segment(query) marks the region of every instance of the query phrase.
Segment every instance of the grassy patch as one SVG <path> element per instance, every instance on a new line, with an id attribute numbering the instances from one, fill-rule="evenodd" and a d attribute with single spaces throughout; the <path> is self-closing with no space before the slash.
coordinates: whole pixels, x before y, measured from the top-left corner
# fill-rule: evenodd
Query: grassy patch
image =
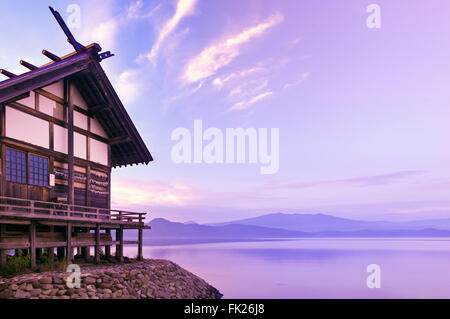
<path id="1" fill-rule="evenodd" d="M 30 269 L 31 260 L 31 256 L 29 255 L 23 255 L 21 250 L 20 249 L 17 256 L 7 256 L 7 264 L 3 266 L 0 267 L 0 271 L 5 274 L 8 275 L 14 275 L 18 274 L 23 273 Z"/>

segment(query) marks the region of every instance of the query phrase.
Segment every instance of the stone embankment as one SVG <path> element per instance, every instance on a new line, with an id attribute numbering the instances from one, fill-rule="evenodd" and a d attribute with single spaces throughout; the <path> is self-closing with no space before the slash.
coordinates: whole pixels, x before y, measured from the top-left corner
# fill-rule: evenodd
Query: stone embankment
<path id="1" fill-rule="evenodd" d="M 55 272 L 35 273 L 25 274 L 9 278 L 0 278 L 0 299 L 98 299 L 120 299 L 173 298 L 182 299 L 213 298 L 221 298 L 219 291 L 200 278 L 170 261 L 149 259 L 143 261 L 104 266 L 91 266 L 81 268 L 79 288 L 70 288 L 66 281 L 70 275 L 73 279 L 73 273 L 59 271 Z"/>

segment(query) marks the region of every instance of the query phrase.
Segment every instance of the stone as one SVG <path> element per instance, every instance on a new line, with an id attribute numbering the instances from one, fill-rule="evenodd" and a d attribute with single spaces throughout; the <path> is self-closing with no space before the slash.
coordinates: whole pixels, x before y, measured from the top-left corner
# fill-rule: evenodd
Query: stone
<path id="1" fill-rule="evenodd" d="M 99 285 L 101 286 L 100 287 L 104 289 L 106 288 L 110 289 L 112 286 L 112 284 L 107 283 L 103 283 Z"/>
<path id="2" fill-rule="evenodd" d="M 49 295 L 50 296 L 55 296 L 56 294 L 59 290 L 57 289 L 51 289 Z"/>
<path id="3" fill-rule="evenodd" d="M 17 284 L 11 284 L 9 287 L 9 289 L 13 290 L 15 290 L 13 291 L 18 290 L 18 288 L 19 288 Z"/>
<path id="4" fill-rule="evenodd" d="M 27 287 L 27 283 L 23 283 L 19 285 L 18 288 L 18 289 L 23 290 L 25 290 Z"/>
<path id="5" fill-rule="evenodd" d="M 2 291 L 0 291 L 0 299 L 5 299 L 12 298 L 14 296 L 14 292 L 10 289 L 6 289 Z"/>
<path id="6" fill-rule="evenodd" d="M 96 287 L 93 285 L 89 285 L 86 287 L 87 291 L 95 292 L 96 291 Z"/>
<path id="7" fill-rule="evenodd" d="M 52 284 L 53 280 L 52 277 L 43 277 L 39 279 L 39 282 L 42 284 Z"/>
<path id="8" fill-rule="evenodd" d="M 41 287 L 43 290 L 48 290 L 53 289 L 53 285 L 51 284 L 42 284 Z"/>
<path id="9" fill-rule="evenodd" d="M 96 283 L 96 279 L 92 277 L 88 277 L 84 278 L 84 283 L 88 285 L 90 285 Z"/>
<path id="10" fill-rule="evenodd" d="M 213 287 L 200 278 L 172 263 L 164 260 L 146 260 L 142 262 L 127 261 L 121 265 L 87 267 L 82 270 L 82 279 L 81 288 L 75 289 L 69 288 L 65 285 L 64 278 L 68 274 L 63 271 L 57 271 L 39 274 L 28 274 L 10 278 L 0 278 L 0 299 L 12 298 L 55 299 L 136 299 L 159 298 L 183 298 L 187 299 L 200 298 L 221 298 L 221 294 Z"/>
<path id="11" fill-rule="evenodd" d="M 58 290 L 56 293 L 57 296 L 61 296 L 66 294 L 67 290 L 63 289 L 64 290 Z"/>
<path id="12" fill-rule="evenodd" d="M 31 297 L 31 294 L 28 292 L 21 290 L 16 290 L 16 292 L 14 296 L 17 299 L 27 299 Z"/>
<path id="13" fill-rule="evenodd" d="M 34 289 L 30 291 L 30 295 L 33 297 L 37 297 L 41 294 L 42 290 L 40 289 Z"/>

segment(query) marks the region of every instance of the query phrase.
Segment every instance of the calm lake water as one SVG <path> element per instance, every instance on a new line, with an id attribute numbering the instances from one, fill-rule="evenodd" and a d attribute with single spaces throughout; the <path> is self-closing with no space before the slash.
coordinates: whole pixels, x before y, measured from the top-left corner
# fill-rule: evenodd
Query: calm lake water
<path id="1" fill-rule="evenodd" d="M 206 280 L 224 294 L 224 298 L 450 298 L 450 238 L 420 239 L 416 238 L 388 239 L 354 239 L 333 238 L 319 239 L 308 239 L 250 242 L 199 244 L 168 246 L 144 246 L 144 256 L 150 258 L 169 259 Z M 366 284 L 366 280 L 369 275 L 366 271 L 368 264 L 378 264 L 381 268 L 381 288 L 369 289 Z M 137 249 L 129 246 L 124 252 L 129 256 L 135 256 Z"/>

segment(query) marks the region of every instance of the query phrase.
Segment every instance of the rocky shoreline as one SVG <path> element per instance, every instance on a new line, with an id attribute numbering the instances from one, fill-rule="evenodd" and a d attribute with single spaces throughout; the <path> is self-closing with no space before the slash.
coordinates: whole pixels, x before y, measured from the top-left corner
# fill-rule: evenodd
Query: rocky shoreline
<path id="1" fill-rule="evenodd" d="M 217 299 L 222 297 L 219 291 L 197 276 L 168 260 L 147 259 L 143 261 L 136 261 L 128 263 L 103 266 L 91 266 L 81 268 L 79 288 L 69 288 L 65 280 L 73 273 L 59 271 L 25 274 L 9 278 L 0 278 L 0 299 L 147 299 L 152 298 L 175 299 Z"/>

